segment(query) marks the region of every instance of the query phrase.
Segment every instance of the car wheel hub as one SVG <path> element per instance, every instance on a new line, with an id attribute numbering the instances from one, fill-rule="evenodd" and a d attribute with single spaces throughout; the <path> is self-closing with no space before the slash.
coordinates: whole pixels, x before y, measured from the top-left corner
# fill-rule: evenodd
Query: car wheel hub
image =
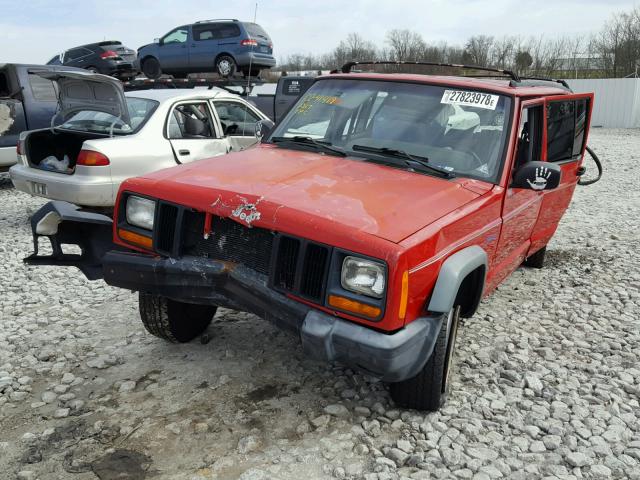
<path id="1" fill-rule="evenodd" d="M 219 71 L 221 74 L 226 75 L 230 73 L 231 69 L 231 65 L 229 61 L 227 60 L 221 60 L 218 65 Z"/>

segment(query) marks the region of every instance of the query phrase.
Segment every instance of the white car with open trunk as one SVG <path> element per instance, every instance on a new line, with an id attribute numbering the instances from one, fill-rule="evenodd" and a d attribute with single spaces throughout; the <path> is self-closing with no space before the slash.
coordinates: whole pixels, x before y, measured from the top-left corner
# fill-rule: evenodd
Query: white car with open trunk
<path id="1" fill-rule="evenodd" d="M 42 72 L 42 76 L 58 82 L 59 110 L 53 121 L 59 117 L 62 123 L 50 128 L 23 132 L 18 145 L 18 163 L 10 168 L 10 178 L 17 189 L 35 195 L 89 207 L 113 207 L 121 181 L 125 179 L 179 164 L 216 156 L 248 148 L 257 143 L 262 124 L 273 125 L 267 117 L 240 96 L 220 88 L 172 89 L 155 89 L 124 92 L 119 81 L 110 77 L 86 72 Z"/>

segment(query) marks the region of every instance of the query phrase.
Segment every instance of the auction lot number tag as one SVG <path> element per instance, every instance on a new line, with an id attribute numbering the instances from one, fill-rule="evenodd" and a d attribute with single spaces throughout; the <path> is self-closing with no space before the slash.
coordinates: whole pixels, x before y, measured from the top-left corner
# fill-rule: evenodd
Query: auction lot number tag
<path id="1" fill-rule="evenodd" d="M 462 105 L 486 109 L 491 110 L 495 110 L 500 96 L 485 93 L 468 91 L 454 90 L 445 90 L 441 102 L 443 104 Z"/>

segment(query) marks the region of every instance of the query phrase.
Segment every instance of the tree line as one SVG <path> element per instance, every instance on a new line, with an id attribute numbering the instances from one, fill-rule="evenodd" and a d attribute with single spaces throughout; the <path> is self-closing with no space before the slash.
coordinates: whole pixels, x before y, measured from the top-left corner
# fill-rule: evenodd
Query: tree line
<path id="1" fill-rule="evenodd" d="M 640 61 L 640 6 L 630 11 L 614 14 L 599 32 L 584 36 L 560 36 L 555 38 L 511 36 L 496 37 L 487 35 L 474 35 L 461 45 L 453 45 L 443 42 L 435 44 L 427 42 L 420 33 L 405 29 L 396 29 L 387 31 L 383 47 L 379 47 L 357 33 L 351 33 L 330 52 L 318 55 L 308 54 L 292 54 L 280 60 L 278 71 L 324 70 L 336 68 L 349 61 L 419 61 L 487 66 L 515 71 L 522 75 L 567 78 L 603 78 L 632 76 L 637 75 Z M 386 67 L 391 70 L 396 67 Z"/>

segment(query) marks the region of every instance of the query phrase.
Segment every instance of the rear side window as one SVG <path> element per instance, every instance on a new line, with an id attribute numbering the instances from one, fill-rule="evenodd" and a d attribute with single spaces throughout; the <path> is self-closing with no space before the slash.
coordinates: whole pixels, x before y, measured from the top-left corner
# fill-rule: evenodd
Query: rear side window
<path id="1" fill-rule="evenodd" d="M 547 107 L 547 160 L 551 162 L 556 162 L 575 159 L 581 154 L 583 147 L 588 106 L 586 98 L 581 100 L 560 101 L 550 102 Z"/>
<path id="2" fill-rule="evenodd" d="M 312 82 L 313 81 L 306 81 L 294 79 L 289 79 L 287 80 L 283 80 L 283 95 L 294 96 L 299 96 L 303 93 L 308 89 Z"/>
<path id="3" fill-rule="evenodd" d="M 29 74 L 28 77 L 31 90 L 34 98 L 39 101 L 57 101 L 57 94 L 54 82 L 34 74 Z"/>
<path id="4" fill-rule="evenodd" d="M 193 25 L 193 31 L 194 37 L 196 41 L 214 40 L 228 38 L 238 37 L 241 33 L 238 25 L 231 23 L 216 23 L 214 24 Z"/>

